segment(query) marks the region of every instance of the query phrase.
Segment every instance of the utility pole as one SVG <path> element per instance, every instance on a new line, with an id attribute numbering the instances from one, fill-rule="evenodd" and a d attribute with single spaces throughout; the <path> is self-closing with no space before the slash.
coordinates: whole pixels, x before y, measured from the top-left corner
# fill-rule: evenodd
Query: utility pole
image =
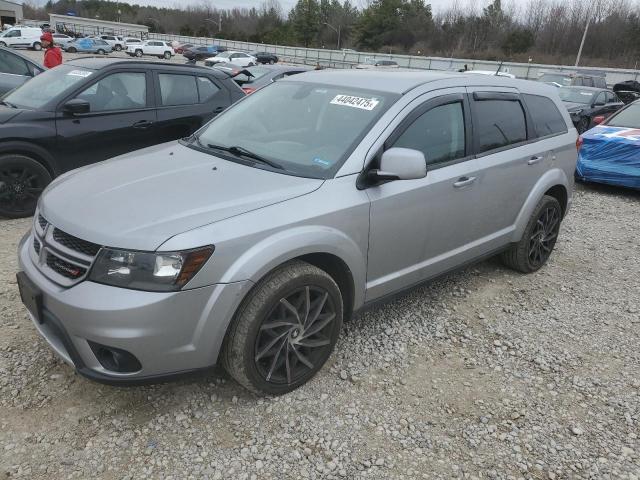
<path id="1" fill-rule="evenodd" d="M 341 32 L 341 25 L 337 25 L 339 26 L 337 28 L 330 24 L 326 22 L 323 23 L 337 33 L 337 50 L 341 49 L 340 48 Z"/>
<path id="2" fill-rule="evenodd" d="M 591 11 L 587 16 L 587 20 L 581 41 L 577 56 L 576 58 L 575 67 L 578 67 L 580 62 L 581 57 L 584 45 L 587 35 L 592 16 Z M 594 13 L 595 11 L 595 5 L 594 7 Z"/>

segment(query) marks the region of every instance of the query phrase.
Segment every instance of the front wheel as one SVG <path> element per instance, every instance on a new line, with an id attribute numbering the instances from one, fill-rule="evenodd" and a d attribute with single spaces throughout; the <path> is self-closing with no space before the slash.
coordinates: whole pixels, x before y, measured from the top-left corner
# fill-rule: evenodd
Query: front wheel
<path id="1" fill-rule="evenodd" d="M 167 52 L 164 53 L 163 58 L 167 60 L 171 59 L 171 53 L 167 51 Z"/>
<path id="2" fill-rule="evenodd" d="M 118 52 L 122 50 L 122 46 L 120 45 L 115 45 L 114 49 L 117 53 Z"/>
<path id="3" fill-rule="evenodd" d="M 138 57 L 142 57 L 143 53 L 142 50 L 139 49 L 135 51 L 135 56 Z"/>
<path id="4" fill-rule="evenodd" d="M 272 65 L 276 62 L 275 61 L 274 59 L 270 59 L 268 63 L 271 65 Z"/>
<path id="5" fill-rule="evenodd" d="M 105 50 L 101 49 L 98 49 L 96 53 L 99 55 L 104 55 L 106 54 Z"/>
<path id="6" fill-rule="evenodd" d="M 77 49 L 73 47 L 71 47 L 66 50 L 69 53 L 77 53 Z"/>
<path id="7" fill-rule="evenodd" d="M 578 125 L 577 129 L 579 134 L 581 134 L 585 132 L 589 129 L 590 123 L 590 119 L 587 117 L 582 117 L 578 123 Z"/>
<path id="8" fill-rule="evenodd" d="M 343 322 L 343 304 L 341 292 L 332 277 L 319 268 L 301 261 L 292 261 L 276 269 L 256 285 L 238 310 L 227 333 L 221 356 L 224 367 L 233 378 L 248 389 L 259 394 L 278 395 L 292 391 L 310 380 L 322 367 L 329 357 L 337 341 Z"/>
<path id="9" fill-rule="evenodd" d="M 47 169 L 33 158 L 18 154 L 8 154 L 0 156 L 0 216 L 11 218 L 19 218 L 33 215 L 39 197 L 45 187 L 51 182 L 52 178 Z"/>
<path id="10" fill-rule="evenodd" d="M 0 46 L 3 47 L 7 47 L 7 44 L 4 42 L 0 41 Z"/>
<path id="11" fill-rule="evenodd" d="M 562 210 L 558 201 L 553 197 L 545 195 L 539 202 L 531 216 L 520 241 L 514 244 L 502 254 L 502 261 L 506 266 L 523 273 L 531 273 L 538 270 L 546 263 L 552 252 L 556 243 L 562 218 Z"/>
<path id="12" fill-rule="evenodd" d="M 40 51 L 42 48 L 42 47 L 41 43 L 37 42 L 36 41 L 33 45 L 33 49 L 36 51 Z"/>

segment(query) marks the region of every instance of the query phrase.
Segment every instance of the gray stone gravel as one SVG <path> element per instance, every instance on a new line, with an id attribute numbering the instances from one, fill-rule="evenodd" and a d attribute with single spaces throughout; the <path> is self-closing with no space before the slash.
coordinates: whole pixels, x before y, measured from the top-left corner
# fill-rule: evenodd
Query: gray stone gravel
<path id="1" fill-rule="evenodd" d="M 557 248 L 547 267 L 528 277 L 504 269 L 495 261 L 484 262 L 421 287 L 390 303 L 363 313 L 346 325 L 336 351 L 326 368 L 308 385 L 282 398 L 257 398 L 218 373 L 151 387 L 115 388 L 88 382 L 56 358 L 29 323 L 17 293 L 15 247 L 30 220 L 0 221 L 0 478 L 66 478 L 355 479 L 457 478 L 482 479 L 640 479 L 640 194 L 622 190 L 578 185 L 573 209 L 565 222 Z"/>

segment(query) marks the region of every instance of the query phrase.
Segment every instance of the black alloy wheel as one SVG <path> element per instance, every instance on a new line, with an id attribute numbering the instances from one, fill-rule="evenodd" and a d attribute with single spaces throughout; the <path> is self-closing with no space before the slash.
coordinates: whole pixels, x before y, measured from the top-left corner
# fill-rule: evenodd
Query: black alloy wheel
<path id="1" fill-rule="evenodd" d="M 0 216 L 11 218 L 20 218 L 34 214 L 38 199 L 43 190 L 51 181 L 51 176 L 44 166 L 31 158 L 19 155 L 6 155 L 0 158 Z"/>
<path id="2" fill-rule="evenodd" d="M 556 243 L 559 231 L 561 217 L 561 213 L 555 205 L 549 205 L 540 213 L 529 239 L 529 244 L 528 255 L 531 266 L 536 269 L 543 265 L 548 259 Z"/>
<path id="3" fill-rule="evenodd" d="M 319 286 L 304 286 L 282 298 L 263 322 L 255 342 L 254 355 L 256 367 L 262 378 L 267 382 L 278 384 L 292 384 L 304 377 L 329 355 L 332 349 L 331 333 L 336 316 L 335 308 L 328 292 Z"/>
<path id="4" fill-rule="evenodd" d="M 585 132 L 589 129 L 590 123 L 590 119 L 587 117 L 583 117 L 579 120 L 578 124 L 578 128 L 577 129 L 579 134 L 581 134 Z"/>

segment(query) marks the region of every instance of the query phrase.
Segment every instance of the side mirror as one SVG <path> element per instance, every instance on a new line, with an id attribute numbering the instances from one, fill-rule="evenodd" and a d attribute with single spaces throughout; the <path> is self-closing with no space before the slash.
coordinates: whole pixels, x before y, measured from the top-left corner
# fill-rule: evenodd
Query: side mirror
<path id="1" fill-rule="evenodd" d="M 378 179 L 387 180 L 407 180 L 424 178 L 427 175 L 425 155 L 420 151 L 406 148 L 395 147 L 383 152 L 380 163 L 380 170 L 371 171 Z"/>
<path id="2" fill-rule="evenodd" d="M 605 118 L 603 115 L 600 115 L 593 117 L 592 121 L 594 125 L 598 125 L 604 122 Z"/>
<path id="3" fill-rule="evenodd" d="M 88 101 L 76 98 L 69 101 L 63 106 L 63 112 L 69 114 L 74 115 L 85 114 L 90 112 L 90 105 Z"/>

